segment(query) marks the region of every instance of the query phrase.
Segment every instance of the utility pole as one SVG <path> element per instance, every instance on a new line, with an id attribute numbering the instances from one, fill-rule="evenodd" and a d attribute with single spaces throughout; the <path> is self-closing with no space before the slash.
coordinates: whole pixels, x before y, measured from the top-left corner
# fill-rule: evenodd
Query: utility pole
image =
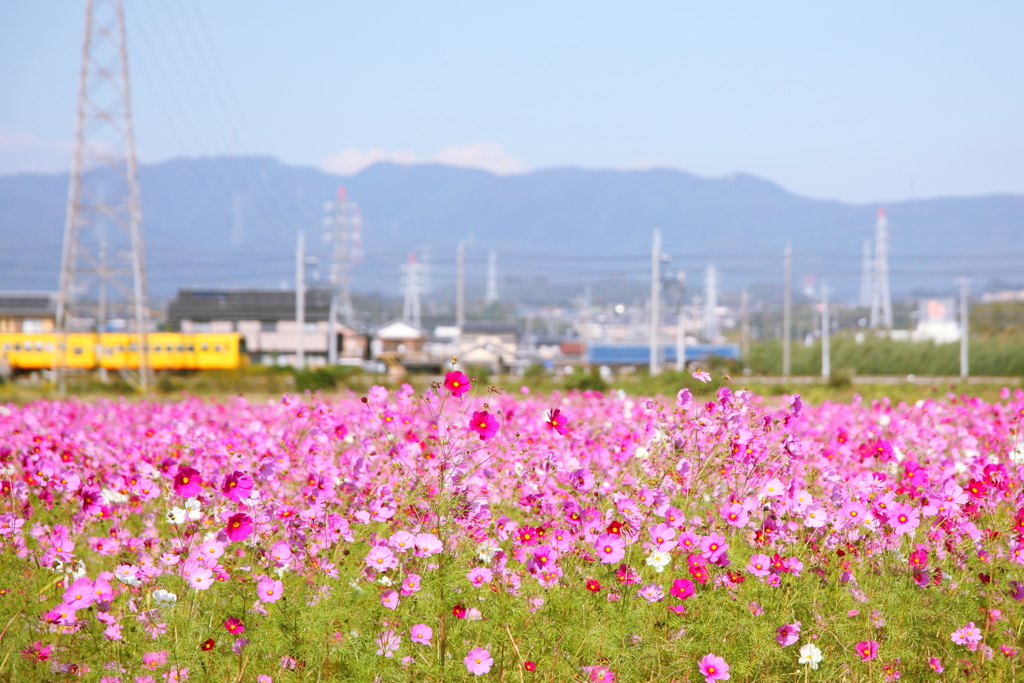
<path id="1" fill-rule="evenodd" d="M 744 367 L 748 367 L 749 345 L 750 340 L 749 329 L 749 293 L 747 289 L 741 290 L 741 355 L 744 363 Z"/>
<path id="2" fill-rule="evenodd" d="M 457 273 L 456 292 L 456 325 L 461 335 L 462 330 L 465 324 L 465 249 L 464 242 L 460 241 L 457 247 L 456 256 Z"/>
<path id="3" fill-rule="evenodd" d="M 889 282 L 888 251 L 888 226 L 886 214 L 884 207 L 879 207 L 876 222 L 875 251 L 870 321 L 870 328 L 884 327 L 890 331 L 893 327 L 893 316 Z"/>
<path id="4" fill-rule="evenodd" d="M 148 391 L 150 376 L 148 337 L 149 314 L 146 297 L 146 278 L 140 195 L 131 103 L 123 0 L 87 0 L 79 79 L 74 149 L 69 185 L 55 323 L 57 340 L 53 369 L 60 392 L 66 392 L 67 358 L 67 334 L 71 329 L 88 330 L 87 320 L 95 327 L 100 316 L 95 308 L 86 304 L 83 295 L 99 283 L 109 284 L 116 303 L 104 296 L 104 309 L 115 303 L 118 316 L 123 316 L 135 338 L 128 348 L 138 353 L 138 375 L 124 375 L 143 393 Z M 108 245 L 124 263 L 103 264 L 97 226 L 104 219 L 121 229 L 121 238 Z"/>
<path id="5" fill-rule="evenodd" d="M 305 240 L 304 231 L 300 230 L 297 237 L 296 262 L 296 366 L 300 370 L 305 368 L 304 338 L 305 324 Z"/>
<path id="6" fill-rule="evenodd" d="M 830 377 L 831 372 L 830 357 L 830 322 L 829 299 L 829 291 L 826 281 L 822 280 L 821 287 L 822 316 L 821 321 L 822 349 L 822 377 L 827 381 Z"/>
<path id="7" fill-rule="evenodd" d="M 652 249 L 652 262 L 649 340 L 650 344 L 649 373 L 652 377 L 660 374 L 660 304 L 661 286 L 660 275 L 661 253 L 661 230 L 657 228 L 653 232 Z"/>
<path id="8" fill-rule="evenodd" d="M 716 344 L 721 336 L 717 311 L 718 302 L 717 300 L 718 290 L 717 268 L 711 263 L 705 271 L 704 280 L 705 285 L 704 335 L 707 342 Z"/>
<path id="9" fill-rule="evenodd" d="M 675 369 L 680 372 L 685 371 L 686 367 L 685 353 L 686 345 L 684 324 L 685 320 L 684 297 L 685 272 L 682 270 L 677 271 L 678 304 L 676 338 L 676 364 Z"/>
<path id="10" fill-rule="evenodd" d="M 487 280 L 485 294 L 485 305 L 489 305 L 498 302 L 499 297 L 498 292 L 497 267 L 497 255 L 496 250 L 492 249 L 489 252 Z"/>
<path id="11" fill-rule="evenodd" d="M 791 269 L 792 253 L 790 244 L 788 242 L 784 250 L 784 291 L 783 314 L 783 376 L 788 377 L 791 371 L 791 306 L 792 302 L 791 281 Z"/>
<path id="12" fill-rule="evenodd" d="M 969 375 L 969 358 L 968 354 L 969 334 L 969 322 L 968 295 L 970 284 L 970 280 L 965 277 L 960 277 L 957 282 L 960 286 L 960 378 L 967 378 Z"/>

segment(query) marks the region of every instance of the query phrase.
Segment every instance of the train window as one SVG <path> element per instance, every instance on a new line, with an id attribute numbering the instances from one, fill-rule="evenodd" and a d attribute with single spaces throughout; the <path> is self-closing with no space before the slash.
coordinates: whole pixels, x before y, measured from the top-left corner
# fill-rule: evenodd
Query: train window
<path id="1" fill-rule="evenodd" d="M 14 343 L 14 350 L 16 351 L 20 351 L 21 349 L 21 345 L 20 343 L 16 343 L 15 345 Z"/>
<path id="2" fill-rule="evenodd" d="M 195 350 L 194 345 L 191 344 L 187 346 L 187 351 L 191 353 L 193 353 Z"/>
<path id="3" fill-rule="evenodd" d="M 115 352 L 115 348 L 113 347 L 107 347 L 106 350 L 106 354 L 109 355 L 114 353 Z"/>
<path id="4" fill-rule="evenodd" d="M 134 342 L 129 344 L 129 348 L 128 346 L 130 352 L 137 352 L 138 350 L 138 345 Z"/>
<path id="5" fill-rule="evenodd" d="M 74 350 L 74 354 L 77 355 L 82 355 L 83 353 L 83 348 L 81 347 L 75 347 Z"/>
<path id="6" fill-rule="evenodd" d="M 10 350 L 10 346 L 8 343 L 4 343 L 3 346 L 3 351 L 5 352 L 9 350 Z"/>
<path id="7" fill-rule="evenodd" d="M 217 345 L 215 345 L 215 352 L 220 353 L 222 349 L 220 344 Z"/>
<path id="8" fill-rule="evenodd" d="M 122 352 L 122 354 L 125 350 L 125 347 L 122 345 L 118 345 L 116 348 L 118 352 Z"/>
<path id="9" fill-rule="evenodd" d="M 154 348 L 154 352 L 156 353 L 160 353 L 162 348 L 161 345 L 155 345 Z"/>
<path id="10" fill-rule="evenodd" d="M 184 345 L 178 345 L 177 350 L 180 353 L 184 351 Z"/>
<path id="11" fill-rule="evenodd" d="M 40 351 L 39 352 L 43 351 L 43 344 L 41 341 L 37 341 L 35 344 L 36 351 Z"/>
<path id="12" fill-rule="evenodd" d="M 206 342 L 202 343 L 200 348 L 201 348 L 202 351 L 208 351 L 209 347 L 209 346 Z"/>

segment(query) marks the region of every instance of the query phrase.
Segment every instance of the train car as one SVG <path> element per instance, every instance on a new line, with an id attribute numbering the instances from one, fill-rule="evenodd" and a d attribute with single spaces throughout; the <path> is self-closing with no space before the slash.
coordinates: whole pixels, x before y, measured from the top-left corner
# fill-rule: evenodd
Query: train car
<path id="1" fill-rule="evenodd" d="M 156 332 L 148 335 L 150 365 L 155 370 L 233 369 L 239 366 L 241 359 L 240 335 L 236 333 L 209 333 L 187 334 Z M 126 333 L 75 333 L 67 335 L 66 367 L 77 369 L 105 368 L 109 370 L 134 369 L 139 367 L 140 348 L 137 335 Z M 54 367 L 58 344 L 57 336 L 53 333 L 0 333 L 0 356 L 14 372 L 50 369 Z"/>

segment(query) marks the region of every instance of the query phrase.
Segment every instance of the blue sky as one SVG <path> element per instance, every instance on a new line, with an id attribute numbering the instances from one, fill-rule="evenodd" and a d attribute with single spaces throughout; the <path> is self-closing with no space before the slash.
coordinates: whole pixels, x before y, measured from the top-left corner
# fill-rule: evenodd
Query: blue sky
<path id="1" fill-rule="evenodd" d="M 705 177 L 748 171 L 803 195 L 862 202 L 1024 190 L 1024 2 L 833 2 L 620 3 L 582 2 L 456 3 L 196 0 L 126 1 L 138 149 L 144 162 L 183 156 L 254 153 L 347 173 L 379 158 L 413 162 L 436 160 L 508 173 L 555 166 L 614 168 L 673 166 Z M 66 0 L 0 3 L 0 173 L 60 170 L 69 164 L 84 2 Z"/>

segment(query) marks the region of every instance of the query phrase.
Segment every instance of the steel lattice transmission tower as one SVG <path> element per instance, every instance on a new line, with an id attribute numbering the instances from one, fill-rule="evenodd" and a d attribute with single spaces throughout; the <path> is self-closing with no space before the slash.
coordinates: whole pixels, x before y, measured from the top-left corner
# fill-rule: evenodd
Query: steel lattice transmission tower
<path id="1" fill-rule="evenodd" d="M 403 320 L 418 329 L 421 325 L 421 305 L 420 296 L 427 286 L 427 273 L 425 264 L 417 262 L 415 254 L 410 252 L 408 262 L 401 265 L 401 283 L 404 289 Z"/>
<path id="2" fill-rule="evenodd" d="M 75 144 L 69 187 L 56 318 L 58 341 L 54 369 L 62 392 L 66 388 L 67 332 L 96 330 L 102 333 L 110 320 L 124 321 L 118 326 L 137 335 L 128 347 L 138 359 L 137 388 L 148 391 L 150 373 L 147 334 L 149 319 L 146 297 L 146 281 L 139 185 L 132 115 L 123 0 L 87 0 L 75 130 Z"/>
<path id="3" fill-rule="evenodd" d="M 332 366 L 338 363 L 337 330 L 339 316 L 346 326 L 351 328 L 355 326 L 351 292 L 351 269 L 353 261 L 352 246 L 352 223 L 350 203 L 347 198 L 345 189 L 342 185 L 338 190 L 334 226 L 334 249 L 330 274 L 332 296 L 330 304 L 329 321 L 328 361 Z"/>

